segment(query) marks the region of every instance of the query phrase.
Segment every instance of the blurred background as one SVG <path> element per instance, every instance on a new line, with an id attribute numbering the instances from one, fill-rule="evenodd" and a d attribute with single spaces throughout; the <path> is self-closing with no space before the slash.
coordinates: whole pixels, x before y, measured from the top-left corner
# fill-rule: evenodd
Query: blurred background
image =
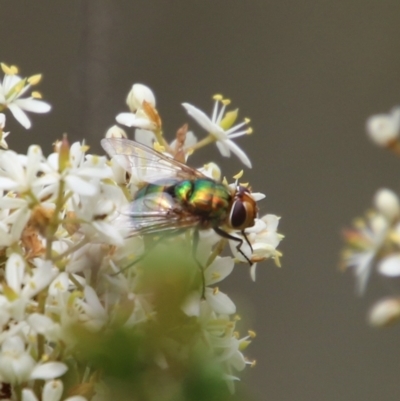
<path id="1" fill-rule="evenodd" d="M 222 287 L 237 304 L 242 320 L 242 330 L 253 328 L 258 335 L 246 353 L 258 363 L 241 377 L 254 399 L 281 401 L 394 400 L 400 396 L 400 327 L 378 330 L 368 327 L 365 318 L 368 309 L 379 296 L 397 292 L 376 276 L 372 277 L 365 297 L 355 296 L 353 275 L 338 270 L 339 253 L 342 246 L 341 231 L 370 206 L 375 192 L 380 186 L 400 190 L 398 175 L 400 160 L 371 144 L 365 134 L 365 119 L 372 114 L 386 111 L 400 103 L 400 2 L 373 0 L 324 1 L 266 0 L 139 1 L 127 0 L 1 0 L 0 59 L 5 63 L 18 65 L 24 77 L 41 72 L 45 77 L 39 89 L 54 109 L 47 115 L 31 115 L 34 127 L 27 132 L 10 118 L 6 122 L 11 135 L 7 140 L 11 148 L 24 153 L 30 143 L 39 143 L 48 154 L 53 142 L 66 131 L 71 141 L 86 138 L 94 152 L 101 152 L 99 141 L 118 113 L 126 110 L 125 98 L 133 82 L 148 84 L 156 94 L 166 137 L 172 139 L 177 128 L 187 121 L 199 138 L 205 134 L 186 114 L 180 104 L 186 101 L 208 112 L 212 109 L 212 95 L 218 92 L 231 99 L 233 108 L 240 107 L 240 117 L 251 117 L 254 135 L 237 140 L 253 161 L 253 170 L 245 170 L 245 177 L 256 191 L 267 193 L 260 212 L 282 215 L 280 230 L 286 237 L 281 246 L 284 255 L 281 270 L 269 262 L 258 266 L 256 283 L 251 282 L 247 265 L 239 266 Z M 215 149 L 197 153 L 189 162 L 195 167 L 211 160 L 219 162 L 228 178 L 243 168 L 236 158 L 222 159 Z"/>

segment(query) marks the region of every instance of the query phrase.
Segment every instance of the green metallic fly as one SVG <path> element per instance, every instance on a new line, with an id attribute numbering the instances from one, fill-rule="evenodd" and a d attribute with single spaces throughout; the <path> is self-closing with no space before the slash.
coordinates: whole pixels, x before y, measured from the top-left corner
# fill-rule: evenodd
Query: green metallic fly
<path id="1" fill-rule="evenodd" d="M 197 263 L 195 256 L 199 239 L 199 230 L 212 229 L 220 236 L 238 242 L 237 249 L 251 265 L 252 263 L 241 249 L 243 239 L 230 234 L 229 231 L 239 231 L 252 250 L 244 230 L 254 225 L 258 210 L 257 205 L 248 188 L 237 184 L 234 188 L 205 176 L 201 172 L 137 142 L 121 138 L 102 139 L 101 144 L 105 151 L 112 157 L 130 174 L 134 174 L 140 183 L 139 188 L 128 208 L 120 213 L 127 217 L 125 220 L 130 236 L 140 235 L 144 236 L 162 234 L 173 235 L 181 232 L 185 229 L 193 228 L 193 255 Z M 203 277 L 203 296 L 204 294 L 204 275 Z"/>

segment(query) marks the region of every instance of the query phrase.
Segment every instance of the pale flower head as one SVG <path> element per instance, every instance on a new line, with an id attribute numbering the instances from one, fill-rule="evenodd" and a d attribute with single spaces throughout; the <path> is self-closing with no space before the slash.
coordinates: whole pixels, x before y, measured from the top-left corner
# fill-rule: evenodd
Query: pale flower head
<path id="1" fill-rule="evenodd" d="M 26 113 L 24 112 L 42 113 L 46 113 L 52 109 L 50 105 L 40 99 L 41 95 L 37 92 L 32 92 L 31 96 L 25 98 L 21 98 L 32 86 L 37 84 L 42 79 L 40 74 L 32 76 L 28 78 L 22 78 L 17 75 L 18 69 L 14 66 L 9 67 L 1 62 L 1 67 L 5 75 L 2 82 L 0 82 L 0 110 L 8 108 L 16 119 L 23 127 L 27 129 L 31 127 L 31 123 Z"/>
<path id="2" fill-rule="evenodd" d="M 390 225 L 388 221 L 383 215 L 376 213 L 370 213 L 365 220 L 360 219 L 355 222 L 354 228 L 345 230 L 344 236 L 348 246 L 343 253 L 343 262 L 345 267 L 353 269 L 357 282 L 357 292 L 361 295 L 364 291 L 373 267 L 374 258 L 381 248 L 387 235 Z"/>
<path id="3" fill-rule="evenodd" d="M 386 114 L 380 114 L 369 117 L 366 123 L 366 128 L 368 136 L 379 146 L 388 146 L 398 138 L 400 130 L 400 107 L 395 107 L 390 113 Z"/>
<path id="4" fill-rule="evenodd" d="M 400 211 L 400 203 L 398 198 L 396 194 L 392 191 L 388 189 L 384 188 L 378 191 L 375 195 L 374 199 L 374 203 L 376 208 L 379 212 L 390 220 L 392 220 L 398 216 Z"/>
<path id="5" fill-rule="evenodd" d="M 150 88 L 142 84 L 134 84 L 127 98 L 127 104 L 131 112 L 125 112 L 121 113 L 116 116 L 116 121 L 120 124 L 130 127 L 139 128 L 152 131 L 161 129 L 161 120 L 155 107 L 156 104 L 154 95 Z"/>
<path id="6" fill-rule="evenodd" d="M 226 106 L 230 104 L 229 100 L 224 98 L 220 95 L 215 95 L 214 98 L 215 102 L 213 112 L 211 118 L 206 115 L 203 111 L 188 103 L 184 103 L 182 104 L 190 116 L 194 118 L 198 124 L 208 132 L 210 136 L 216 144 L 223 157 L 230 157 L 231 152 L 235 154 L 247 167 L 251 168 L 251 164 L 250 160 L 241 148 L 231 140 L 235 138 L 252 133 L 252 129 L 248 125 L 250 120 L 246 119 L 238 124 L 234 125 L 238 114 L 238 110 L 236 110 L 225 112 Z"/>
<path id="7" fill-rule="evenodd" d="M 369 313 L 368 319 L 369 323 L 373 326 L 380 327 L 387 326 L 396 322 L 400 319 L 400 298 L 386 298 L 377 302 L 371 309 Z"/>
<path id="8" fill-rule="evenodd" d="M 20 336 L 13 336 L 5 339 L 1 347 L 0 356 L 0 377 L 3 382 L 14 384 L 19 384 L 24 382 L 29 379 L 31 373 L 35 365 L 35 362 L 26 347 L 24 342 Z"/>
<path id="9" fill-rule="evenodd" d="M 156 106 L 156 102 L 154 94 L 152 90 L 144 84 L 137 83 L 132 86 L 131 90 L 128 94 L 126 101 L 129 108 L 133 113 L 142 107 L 144 101 L 150 104 L 154 107 Z"/>

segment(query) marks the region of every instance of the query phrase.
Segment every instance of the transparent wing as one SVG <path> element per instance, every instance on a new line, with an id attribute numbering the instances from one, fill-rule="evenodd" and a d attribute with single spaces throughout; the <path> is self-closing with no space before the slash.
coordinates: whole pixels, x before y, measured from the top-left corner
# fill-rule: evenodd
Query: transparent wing
<path id="1" fill-rule="evenodd" d="M 167 178 L 185 179 L 206 178 L 201 172 L 191 168 L 186 165 L 164 155 L 140 143 L 126 139 L 120 138 L 106 138 L 101 140 L 101 144 L 105 151 L 119 163 L 127 172 L 131 174 L 139 181 L 152 183 Z"/>
<path id="2" fill-rule="evenodd" d="M 188 228 L 197 225 L 199 221 L 199 217 L 191 214 L 184 210 L 176 200 L 168 194 L 164 193 L 156 193 L 147 195 L 132 202 L 124 209 L 119 211 L 119 215 L 116 219 L 117 224 L 126 231 L 128 236 L 143 235 L 159 233 L 165 231 L 176 230 L 182 228 Z"/>

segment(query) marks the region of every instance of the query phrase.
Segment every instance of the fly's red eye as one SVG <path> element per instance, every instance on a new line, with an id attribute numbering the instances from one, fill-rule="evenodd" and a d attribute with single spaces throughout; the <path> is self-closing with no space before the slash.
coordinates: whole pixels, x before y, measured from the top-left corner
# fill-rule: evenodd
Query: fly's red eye
<path id="1" fill-rule="evenodd" d="M 242 201 L 238 200 L 234 202 L 231 212 L 230 219 L 230 223 L 233 228 L 239 228 L 245 223 L 247 216 L 247 212 L 245 207 Z"/>

